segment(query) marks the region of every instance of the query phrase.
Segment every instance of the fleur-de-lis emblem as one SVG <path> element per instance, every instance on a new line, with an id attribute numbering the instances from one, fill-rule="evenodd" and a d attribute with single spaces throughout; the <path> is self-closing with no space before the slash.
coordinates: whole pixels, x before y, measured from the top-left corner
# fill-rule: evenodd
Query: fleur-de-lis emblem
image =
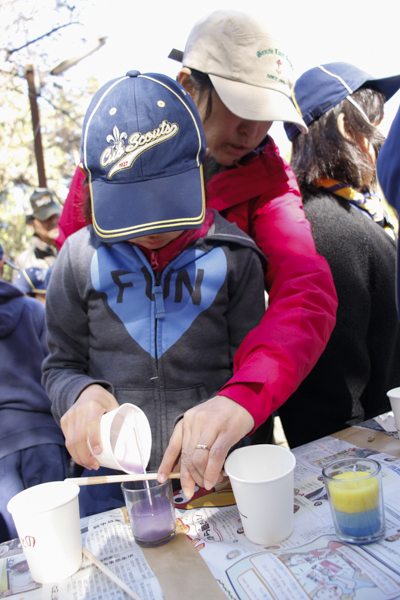
<path id="1" fill-rule="evenodd" d="M 125 153 L 125 149 L 124 140 L 128 137 L 126 132 L 120 132 L 117 126 L 114 126 L 113 130 L 113 134 L 109 134 L 106 138 L 107 143 L 112 144 L 104 150 L 100 159 L 100 164 L 104 167 L 113 162 L 120 159 Z"/>
<path id="2" fill-rule="evenodd" d="M 112 148 L 116 149 L 121 146 L 123 140 L 128 138 L 127 137 L 127 133 L 123 132 L 121 134 L 117 126 L 114 126 L 113 130 L 113 134 L 108 135 L 106 139 L 107 143 L 111 143 L 113 144 Z"/>

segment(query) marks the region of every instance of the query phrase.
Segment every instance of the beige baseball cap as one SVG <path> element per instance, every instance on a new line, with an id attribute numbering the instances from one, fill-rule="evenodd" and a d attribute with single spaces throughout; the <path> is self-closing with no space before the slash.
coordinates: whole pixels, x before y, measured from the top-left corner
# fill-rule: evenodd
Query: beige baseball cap
<path id="1" fill-rule="evenodd" d="M 307 127 L 290 99 L 292 85 L 293 67 L 280 42 L 273 37 L 267 29 L 252 17 L 244 13 L 232 10 L 218 10 L 196 23 L 189 34 L 184 53 L 173 50 L 169 57 L 182 61 L 184 66 L 208 74 L 218 95 L 231 112 L 244 119 L 263 121 L 281 121 L 295 123 L 303 132 L 307 132 Z"/>

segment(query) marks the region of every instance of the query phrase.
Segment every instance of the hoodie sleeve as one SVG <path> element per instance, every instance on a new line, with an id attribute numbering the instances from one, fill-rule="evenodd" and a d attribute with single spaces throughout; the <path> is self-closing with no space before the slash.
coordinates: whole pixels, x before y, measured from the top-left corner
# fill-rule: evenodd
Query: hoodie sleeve
<path id="1" fill-rule="evenodd" d="M 88 269 L 90 249 L 85 244 L 79 243 L 86 236 L 77 234 L 77 236 L 67 240 L 55 263 L 46 297 L 46 319 L 48 331 L 48 344 L 50 353 L 43 364 L 43 384 L 52 403 L 52 412 L 55 419 L 59 424 L 61 418 L 74 403 L 82 391 L 88 386 L 96 383 L 101 385 L 113 394 L 113 388 L 111 384 L 102 380 L 96 380 L 89 376 L 89 330 L 86 291 L 86 283 L 89 279 Z"/>

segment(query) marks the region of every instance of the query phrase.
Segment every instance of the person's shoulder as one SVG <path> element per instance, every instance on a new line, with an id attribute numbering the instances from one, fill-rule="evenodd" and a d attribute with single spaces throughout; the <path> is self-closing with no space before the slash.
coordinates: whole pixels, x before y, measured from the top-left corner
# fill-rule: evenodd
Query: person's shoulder
<path id="1" fill-rule="evenodd" d="M 40 301 L 32 297 L 26 296 L 22 299 L 24 300 L 25 310 L 32 314 L 33 318 L 40 321 L 40 322 L 44 321 L 45 317 L 45 310 L 44 306 Z"/>
<path id="2" fill-rule="evenodd" d="M 229 222 L 216 211 L 213 211 L 215 214 L 214 222 L 208 231 L 206 237 L 204 238 L 206 242 L 210 242 L 217 245 L 221 245 L 225 244 L 234 245 L 254 251 L 259 255 L 262 261 L 266 259 L 252 238 L 244 232 L 234 223 Z"/>
<path id="3" fill-rule="evenodd" d="M 88 249 L 93 248 L 97 248 L 100 244 L 95 235 L 92 226 L 88 225 L 68 236 L 60 251 L 59 256 L 69 255 L 70 256 L 74 255 L 78 258 L 83 258 Z"/>
<path id="4" fill-rule="evenodd" d="M 65 243 L 70 245 L 73 244 L 85 243 L 89 241 L 93 238 L 95 239 L 95 237 L 92 225 L 88 225 L 73 233 L 68 237 Z"/>
<path id="5" fill-rule="evenodd" d="M 234 223 L 229 222 L 216 211 L 212 209 L 214 213 L 214 221 L 207 233 L 206 237 L 214 239 L 225 239 L 228 241 L 231 237 L 233 242 L 250 244 L 255 246 L 255 243 L 250 236 L 243 231 Z"/>
<path id="6" fill-rule="evenodd" d="M 7 298 L 19 297 L 24 296 L 23 292 L 18 289 L 15 285 L 5 280 L 1 279 L 0 280 L 0 297 Z"/>

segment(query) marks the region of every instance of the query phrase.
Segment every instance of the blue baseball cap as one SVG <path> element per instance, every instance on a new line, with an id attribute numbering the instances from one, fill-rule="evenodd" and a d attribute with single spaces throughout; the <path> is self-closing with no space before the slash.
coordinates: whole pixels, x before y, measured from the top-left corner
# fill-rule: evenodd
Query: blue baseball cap
<path id="1" fill-rule="evenodd" d="M 340 62 L 335 62 L 317 66 L 303 73 L 296 81 L 292 89 L 292 101 L 305 122 L 308 125 L 363 86 L 368 87 L 383 93 L 387 102 L 400 88 L 400 75 L 383 78 L 375 78 L 364 71 L 348 63 Z M 291 140 L 302 132 L 295 124 L 285 123 L 286 136 Z"/>
<path id="2" fill-rule="evenodd" d="M 35 267 L 30 267 L 19 272 L 13 283 L 19 290 L 25 294 L 33 293 L 38 294 L 46 294 L 46 285 L 45 280 L 46 274 L 46 270 Z"/>
<path id="3" fill-rule="evenodd" d="M 144 74 L 131 70 L 123 77 L 108 82 L 94 96 L 84 119 L 81 146 L 82 165 L 88 176 L 92 207 L 92 220 L 95 233 L 100 240 L 106 243 L 115 243 L 138 237 L 164 232 L 199 228 L 203 224 L 205 215 L 205 200 L 202 165 L 206 152 L 206 142 L 200 118 L 192 99 L 180 84 L 166 76 L 152 73 Z"/>

